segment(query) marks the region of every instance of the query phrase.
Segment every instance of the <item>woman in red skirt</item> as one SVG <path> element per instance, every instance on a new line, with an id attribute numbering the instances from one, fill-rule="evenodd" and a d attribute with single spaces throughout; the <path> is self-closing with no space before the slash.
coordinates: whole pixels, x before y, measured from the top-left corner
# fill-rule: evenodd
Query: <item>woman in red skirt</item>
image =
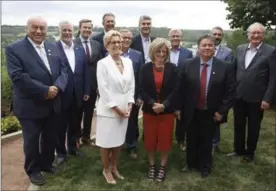
<path id="1" fill-rule="evenodd" d="M 141 95 L 144 102 L 142 107 L 143 113 L 144 141 L 144 146 L 147 152 L 148 152 L 149 164 L 148 178 L 157 180 L 162 182 L 165 178 L 165 168 L 167 161 L 168 153 L 171 149 L 172 144 L 175 112 L 176 104 L 176 88 L 178 81 L 178 73 L 175 64 L 167 62 L 170 51 L 170 46 L 168 40 L 161 38 L 156 38 L 151 44 L 149 48 L 149 55 L 152 61 L 143 65 L 140 72 L 139 83 L 140 81 L 139 87 L 141 91 Z M 155 154 L 158 150 L 161 154 L 161 162 L 159 170 L 156 172 L 155 163 Z"/>

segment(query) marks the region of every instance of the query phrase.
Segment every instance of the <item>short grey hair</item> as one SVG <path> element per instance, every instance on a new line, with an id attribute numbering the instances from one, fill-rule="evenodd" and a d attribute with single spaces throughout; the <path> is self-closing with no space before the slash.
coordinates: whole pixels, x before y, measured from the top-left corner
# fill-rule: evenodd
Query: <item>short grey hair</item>
<path id="1" fill-rule="evenodd" d="M 176 32 L 180 34 L 180 36 L 182 36 L 182 32 L 181 29 L 171 29 L 168 34 L 169 38 L 170 37 L 172 32 Z"/>
<path id="2" fill-rule="evenodd" d="M 140 15 L 139 22 L 139 26 L 141 22 L 143 20 L 152 20 L 150 16 L 146 15 L 142 15 L 141 17 Z"/>
<path id="3" fill-rule="evenodd" d="M 165 46 L 167 50 L 167 52 L 166 59 L 164 60 L 168 61 L 169 56 L 170 52 L 170 45 L 169 41 L 164 38 L 157 38 L 150 44 L 149 51 L 149 56 L 152 61 L 154 61 L 154 56 L 157 51 L 162 47 Z"/>
<path id="4" fill-rule="evenodd" d="M 119 40 L 122 41 L 122 37 L 120 33 L 121 32 L 119 32 L 116 30 L 112 30 L 108 31 L 104 36 L 104 40 L 103 38 L 104 42 L 104 47 L 107 48 L 107 47 L 110 42 L 112 37 L 117 36 L 121 39 Z"/>
<path id="5" fill-rule="evenodd" d="M 105 17 L 110 16 L 114 17 L 115 19 L 115 15 L 113 13 L 109 12 L 110 13 L 105 13 L 102 18 L 102 23 L 104 23 L 104 21 Z"/>
<path id="6" fill-rule="evenodd" d="M 224 32 L 222 28 L 223 27 L 217 26 L 216 26 L 212 28 L 211 32 L 216 29 L 217 30 L 223 31 L 221 32 L 223 33 Z"/>
<path id="7" fill-rule="evenodd" d="M 261 30 L 265 31 L 265 29 L 264 25 L 260 24 L 262 23 L 256 22 L 252 24 L 247 28 L 247 32 L 250 32 L 253 28 L 257 27 L 263 29 Z"/>
<path id="8" fill-rule="evenodd" d="M 30 23 L 34 20 L 39 20 L 46 23 L 46 29 L 48 26 L 47 22 L 43 17 L 39 16 L 33 16 L 35 17 L 30 17 L 27 21 L 27 27 L 29 27 Z"/>
<path id="9" fill-rule="evenodd" d="M 73 24 L 70 22 L 66 20 L 63 21 L 60 21 L 58 26 L 60 33 L 61 31 L 61 26 L 63 25 L 67 25 L 67 24 L 72 26 L 73 29 Z"/>

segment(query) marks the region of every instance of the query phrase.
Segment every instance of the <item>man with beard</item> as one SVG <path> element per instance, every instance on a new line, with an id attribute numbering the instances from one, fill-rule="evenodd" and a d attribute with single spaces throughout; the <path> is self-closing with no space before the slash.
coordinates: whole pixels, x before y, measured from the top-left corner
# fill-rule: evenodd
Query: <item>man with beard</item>
<path id="1" fill-rule="evenodd" d="M 171 29 L 168 34 L 171 44 L 172 47 L 170 53 L 170 62 L 175 64 L 178 68 L 180 72 L 181 70 L 181 68 L 186 59 L 192 58 L 193 56 L 192 51 L 189 50 L 183 47 L 182 48 L 180 44 L 182 37 L 182 31 L 179 29 Z M 177 119 L 176 122 L 175 134 L 177 142 L 180 148 L 180 150 L 184 151 L 185 149 L 185 143 L 184 145 L 185 139 L 185 134 L 184 127 L 182 127 L 180 119 Z"/>
<path id="2" fill-rule="evenodd" d="M 102 18 L 102 22 L 104 29 L 105 30 L 101 33 L 92 37 L 92 39 L 98 41 L 102 46 L 103 44 L 103 39 L 105 34 L 109 31 L 114 29 L 115 25 L 115 15 L 112 13 L 105 13 Z M 103 47 L 103 55 L 105 56 L 107 54 L 107 50 Z"/>
<path id="3" fill-rule="evenodd" d="M 214 56 L 219 59 L 225 61 L 230 63 L 228 64 L 232 64 L 233 59 L 232 50 L 229 48 L 225 46 L 221 45 L 221 43 L 223 39 L 224 33 L 222 28 L 218 26 L 217 26 L 212 29 L 211 34 L 215 39 L 216 44 L 215 49 L 215 54 Z M 213 140 L 213 151 L 212 153 L 221 151 L 220 150 L 219 148 L 220 136 L 220 125 L 217 125 L 215 134 Z"/>
<path id="4" fill-rule="evenodd" d="M 276 48 L 263 42 L 264 41 L 265 27 L 261 24 L 256 22 L 250 25 L 247 30 L 247 34 L 249 42 L 248 44 L 244 44 L 239 46 L 236 51 L 236 57 L 234 64 L 236 75 L 236 92 L 234 108 L 234 152 L 227 155 L 230 156 L 242 156 L 244 162 L 253 162 L 254 160 L 262 120 L 264 111 L 270 108 L 272 103 L 276 85 L 276 79 L 275 75 L 276 69 L 276 64 L 270 60 L 272 54 L 275 49 Z M 246 131 L 246 125 L 247 127 L 247 134 Z"/>
<path id="5" fill-rule="evenodd" d="M 138 157 L 137 152 L 137 148 L 136 148 L 139 135 L 138 122 L 138 116 L 141 103 L 140 99 L 141 101 L 140 95 L 138 95 L 139 89 L 139 75 L 140 67 L 144 64 L 142 55 L 139 51 L 129 48 L 131 44 L 132 38 L 132 32 L 127 29 L 121 29 L 120 32 L 122 36 L 123 41 L 122 44 L 122 50 L 123 52 L 122 56 L 128 58 L 132 61 L 135 79 L 135 92 L 134 96 L 135 104 L 133 104 L 128 123 L 128 126 L 126 136 L 126 141 L 127 149 L 130 154 L 131 158 L 135 159 Z"/>
<path id="6" fill-rule="evenodd" d="M 101 51 L 103 48 L 101 44 L 95 40 L 94 40 L 90 38 L 92 34 L 92 21 L 88 19 L 84 19 L 79 22 L 79 33 L 80 33 L 79 37 L 74 40 L 74 43 L 81 46 L 85 49 L 85 54 L 87 58 L 87 63 L 89 67 L 91 76 L 91 84 L 89 98 L 86 102 L 85 100 L 83 111 L 84 111 L 83 115 L 83 130 L 81 136 L 82 143 L 86 144 L 90 144 L 94 145 L 94 141 L 91 141 L 91 136 L 90 138 L 91 130 L 91 126 L 95 105 L 95 104 L 97 97 L 97 86 L 98 88 L 96 76 L 97 63 L 100 59 L 104 58 Z"/>
<path id="7" fill-rule="evenodd" d="M 142 53 L 143 57 L 143 61 L 144 63 L 149 62 L 151 61 L 149 57 L 149 52 L 148 52 L 150 44 L 155 38 L 150 36 L 151 31 L 152 21 L 151 17 L 144 15 L 140 17 L 139 22 L 139 28 L 140 34 L 134 37 L 132 41 L 131 48 L 136 50 Z"/>
<path id="8" fill-rule="evenodd" d="M 196 169 L 200 171 L 203 178 L 210 174 L 212 166 L 212 139 L 214 135 L 217 124 L 222 122 L 223 119 L 227 114 L 233 103 L 234 96 L 235 80 L 232 66 L 225 62 L 214 57 L 215 49 L 215 39 L 211 35 L 206 35 L 199 38 L 198 42 L 199 52 L 199 56 L 192 59 L 188 59 L 184 64 L 181 73 L 180 85 L 178 89 L 181 106 L 181 118 L 187 133 L 187 168 L 182 169 L 185 171 L 188 170 Z"/>

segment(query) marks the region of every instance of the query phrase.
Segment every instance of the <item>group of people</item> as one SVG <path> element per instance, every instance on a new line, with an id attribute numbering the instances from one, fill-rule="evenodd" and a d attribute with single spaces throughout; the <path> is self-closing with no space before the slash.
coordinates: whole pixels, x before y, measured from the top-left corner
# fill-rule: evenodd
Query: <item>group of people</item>
<path id="1" fill-rule="evenodd" d="M 181 150 L 187 149 L 187 165 L 182 171 L 198 170 L 203 178 L 211 174 L 212 162 L 212 155 L 219 150 L 220 124 L 227 122 L 228 110 L 233 107 L 234 111 L 234 152 L 228 156 L 242 156 L 245 161 L 253 162 L 264 110 L 270 108 L 276 91 L 276 77 L 275 48 L 263 42 L 265 27 L 259 23 L 254 23 L 247 29 L 248 44 L 239 46 L 234 57 L 232 50 L 222 45 L 223 31 L 222 27 L 214 27 L 210 33 L 198 38 L 198 53 L 194 57 L 191 51 L 181 46 L 182 33 L 181 29 L 171 29 L 168 35 L 169 41 L 163 38 L 151 37 L 152 18 L 148 16 L 141 16 L 139 20 L 139 35 L 134 37 L 128 29 L 115 30 L 115 15 L 107 12 L 103 17 L 104 32 L 92 36 L 92 20 L 84 19 L 79 22 L 79 32 L 77 37 L 73 38 L 73 24 L 67 21 L 60 21 L 59 26 L 60 40 L 54 44 L 46 41 L 47 23 L 42 17 L 33 17 L 28 20 L 26 37 L 6 47 L 7 69 L 13 84 L 13 110 L 22 125 L 25 159 L 25 170 L 32 183 L 38 185 L 44 184 L 45 180 L 41 172 L 56 173 L 57 169 L 53 164 L 57 152 L 57 164 L 66 163 L 69 154 L 78 157 L 83 155 L 79 149 L 80 139 L 83 144 L 94 144 L 100 148 L 104 176 L 108 184 L 116 184 L 116 179 L 125 179 L 118 171 L 119 156 L 122 146 L 125 144 L 130 155 L 134 159 L 138 158 L 137 141 L 139 136 L 138 123 L 138 115 L 141 106 L 143 113 L 143 143 L 148 155 L 149 166 L 147 175 L 150 180 L 165 181 L 168 156 L 172 146 L 174 127 L 177 141 Z M 96 111 L 96 137 L 93 141 L 90 136 L 92 119 L 97 98 Z M 162 153 L 159 168 L 157 168 L 155 157 L 156 152 Z"/>

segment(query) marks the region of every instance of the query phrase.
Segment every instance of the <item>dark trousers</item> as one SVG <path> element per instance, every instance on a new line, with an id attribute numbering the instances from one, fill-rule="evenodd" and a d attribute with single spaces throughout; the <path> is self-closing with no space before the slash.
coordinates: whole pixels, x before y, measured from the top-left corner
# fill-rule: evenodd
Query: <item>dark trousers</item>
<path id="1" fill-rule="evenodd" d="M 40 172 L 42 169 L 46 169 L 51 168 L 55 157 L 56 136 L 57 134 L 57 116 L 53 113 L 47 117 L 40 119 L 23 119 L 19 118 L 20 123 L 22 127 L 23 137 L 24 142 L 23 147 L 25 156 L 25 160 L 24 167 L 27 175 L 31 176 L 31 174 Z"/>
<path id="2" fill-rule="evenodd" d="M 132 106 L 132 111 L 131 111 L 126 134 L 126 143 L 128 148 L 136 148 L 137 141 L 139 136 L 138 119 L 139 111 L 140 107 L 135 105 Z"/>
<path id="3" fill-rule="evenodd" d="M 220 125 L 217 125 L 216 128 L 215 133 L 213 139 L 212 143 L 213 141 L 213 147 L 219 146 L 218 145 L 220 141 Z"/>
<path id="4" fill-rule="evenodd" d="M 261 122 L 263 118 L 263 110 L 260 109 L 261 103 L 252 103 L 246 102 L 242 100 L 236 100 L 234 107 L 234 146 L 235 152 L 239 154 L 244 155 L 254 156 L 254 152 L 255 152 L 259 135 L 259 133 L 261 126 Z M 245 148 L 246 134 L 246 124 L 247 126 L 247 149 Z"/>
<path id="5" fill-rule="evenodd" d="M 80 135 L 84 138 L 86 138 L 90 139 L 91 127 L 93 116 L 95 105 L 95 104 L 97 97 L 97 93 L 95 89 L 91 94 L 89 99 L 87 100 L 89 101 L 84 102 L 83 111 L 83 126 L 82 135 Z"/>
<path id="6" fill-rule="evenodd" d="M 185 128 L 181 125 L 181 121 L 177 119 L 176 121 L 175 134 L 176 139 L 178 144 L 184 144 L 185 140 L 186 132 L 185 133 Z"/>
<path id="7" fill-rule="evenodd" d="M 194 114 L 193 118 L 187 129 L 187 165 L 192 168 L 196 168 L 200 170 L 204 169 L 205 168 L 210 168 L 212 165 L 212 139 L 215 131 L 216 125 L 215 121 L 213 119 L 213 113 L 209 112 L 208 110 L 204 111 L 202 111 L 196 110 Z"/>

